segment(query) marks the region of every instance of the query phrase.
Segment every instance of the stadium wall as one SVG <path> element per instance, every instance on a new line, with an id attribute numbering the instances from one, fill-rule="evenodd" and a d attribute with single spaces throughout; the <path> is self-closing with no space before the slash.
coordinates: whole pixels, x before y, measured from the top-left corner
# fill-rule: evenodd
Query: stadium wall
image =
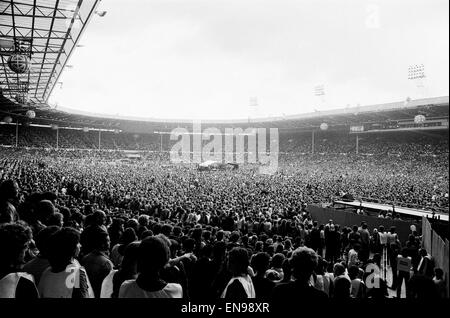
<path id="1" fill-rule="evenodd" d="M 369 229 L 377 228 L 382 224 L 386 230 L 389 230 L 391 226 L 395 226 L 400 240 L 403 245 L 406 242 L 411 231 L 411 225 L 415 225 L 418 232 L 422 231 L 422 226 L 421 222 L 413 221 L 408 222 L 408 221 L 388 219 L 369 216 L 355 214 L 355 213 L 338 210 L 331 208 L 324 208 L 316 206 L 309 206 L 308 209 L 313 219 L 318 221 L 319 224 L 326 224 L 331 218 L 334 223 L 343 226 L 347 226 L 360 225 L 364 220 L 367 224 Z"/>
<path id="2" fill-rule="evenodd" d="M 446 283 L 447 291 L 447 298 L 450 294 L 449 267 L 449 243 L 448 239 L 443 240 L 435 230 L 434 231 L 431 224 L 427 218 L 423 217 L 422 222 L 422 245 L 433 258 L 435 262 L 435 266 L 440 268 L 443 270 Z"/>

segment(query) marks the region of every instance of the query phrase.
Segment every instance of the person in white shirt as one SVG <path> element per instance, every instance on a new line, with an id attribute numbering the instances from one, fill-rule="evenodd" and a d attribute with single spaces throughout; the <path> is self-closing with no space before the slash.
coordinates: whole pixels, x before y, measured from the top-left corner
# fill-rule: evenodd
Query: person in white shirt
<path id="1" fill-rule="evenodd" d="M 135 279 L 127 280 L 122 283 L 119 292 L 119 298 L 183 298 L 183 291 L 180 284 L 166 282 L 160 278 L 160 272 L 166 265 L 169 261 L 170 255 L 170 250 L 168 245 L 162 237 L 156 236 L 146 237 L 140 244 L 138 252 L 138 277 Z"/>
<path id="2" fill-rule="evenodd" d="M 228 259 L 228 267 L 231 273 L 232 273 L 232 277 L 221 294 L 221 298 L 231 299 L 236 300 L 250 298 L 255 298 L 256 295 L 252 279 L 248 273 L 249 263 L 248 251 L 244 248 L 236 247 L 229 252 Z"/>
<path id="3" fill-rule="evenodd" d="M 25 254 L 32 239 L 32 233 L 30 228 L 24 224 L 13 223 L 0 224 L 0 298 L 34 299 L 39 297 L 38 292 L 35 285 L 33 276 L 20 270 L 21 265 L 24 263 Z"/>
<path id="4" fill-rule="evenodd" d="M 50 264 L 49 268 L 43 272 L 38 287 L 39 293 L 41 298 L 94 298 L 94 293 L 85 270 L 75 259 L 80 251 L 80 236 L 78 231 L 72 228 L 62 228 L 50 237 L 49 242 L 49 255 L 48 259 Z"/>
<path id="5" fill-rule="evenodd" d="M 345 266 L 340 263 L 336 263 L 333 268 L 334 279 L 333 284 L 334 288 L 333 293 L 333 298 L 346 299 L 351 297 L 351 280 L 348 275 L 347 275 Z"/>
<path id="6" fill-rule="evenodd" d="M 325 270 L 328 265 L 327 261 L 320 257 L 319 256 L 318 265 L 315 271 L 314 279 L 313 284 L 315 288 L 325 292 L 329 297 L 331 293 L 332 282 L 334 277 L 329 273 L 325 273 Z"/>
<path id="7" fill-rule="evenodd" d="M 410 278 L 410 274 L 412 267 L 412 261 L 411 257 L 408 257 L 408 251 L 407 249 L 403 249 L 399 255 L 397 257 L 397 269 L 398 271 L 396 288 L 397 290 L 397 298 L 401 298 L 401 292 L 403 281 L 404 280 L 405 281 L 406 289 L 406 293 L 408 296 L 408 282 Z"/>
<path id="8" fill-rule="evenodd" d="M 388 235 L 385 231 L 384 226 L 380 225 L 378 230 L 381 248 L 382 250 L 382 265 L 381 263 L 383 270 L 382 276 L 385 280 L 386 276 L 386 270 L 388 263 Z"/>
<path id="9" fill-rule="evenodd" d="M 364 283 L 360 277 L 359 276 L 360 272 L 358 267 L 355 265 L 349 266 L 348 273 L 351 280 L 351 297 L 353 298 L 362 299 L 366 297 L 366 287 Z"/>
<path id="10" fill-rule="evenodd" d="M 140 242 L 132 242 L 126 246 L 123 259 L 119 270 L 111 270 L 111 271 L 102 282 L 100 298 L 117 298 L 121 286 L 124 281 L 137 278 L 137 261 L 138 253 Z"/>

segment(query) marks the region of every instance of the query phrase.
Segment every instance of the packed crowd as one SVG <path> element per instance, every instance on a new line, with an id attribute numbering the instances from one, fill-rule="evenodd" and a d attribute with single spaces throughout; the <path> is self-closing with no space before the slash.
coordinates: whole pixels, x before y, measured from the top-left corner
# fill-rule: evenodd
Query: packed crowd
<path id="1" fill-rule="evenodd" d="M 251 167 L 242 167 L 237 171 L 200 172 L 190 165 L 171 165 L 163 153 L 153 153 L 136 165 L 113 160 L 121 154 L 98 152 L 95 158 L 75 151 L 66 156 L 54 151 L 7 149 L 0 153 L 0 177 L 3 181 L 0 191 L 0 297 L 148 297 L 153 298 L 170 297 L 190 299 L 230 299 L 257 298 L 287 304 L 286 300 L 301 297 L 305 299 L 385 298 L 388 286 L 401 295 L 402 282 L 406 282 L 406 297 L 435 298 L 446 296 L 442 270 L 434 267 L 432 258 L 420 246 L 420 237 L 413 231 L 407 242 L 401 242 L 393 229 L 368 229 L 366 224 L 352 226 L 335 224 L 331 219 L 327 224 L 317 224 L 308 213 L 308 205 L 337 197 L 344 192 L 370 194 L 381 199 L 390 198 L 395 189 L 397 203 L 401 199 L 422 204 L 433 201 L 432 194 L 448 191 L 448 176 L 442 176 L 442 169 L 449 169 L 436 158 L 405 162 L 395 157 L 389 159 L 340 156 L 280 157 L 280 172 L 271 176 L 260 175 Z M 383 274 L 382 255 L 386 255 L 393 277 L 389 285 Z M 437 202 L 448 207 L 448 196 L 442 195 Z M 365 272 L 372 265 L 372 272 Z"/>
<path id="2" fill-rule="evenodd" d="M 406 160 L 401 157 L 378 156 L 312 155 L 281 154 L 279 158 L 279 172 L 268 179 L 257 175 L 255 166 L 240 167 L 241 174 L 225 173 L 225 178 L 230 178 L 241 185 L 245 184 L 258 185 L 257 188 L 272 188 L 271 182 L 274 181 L 281 186 L 295 189 L 295 195 L 299 196 L 307 203 L 330 203 L 349 192 L 356 200 L 375 201 L 385 204 L 431 210 L 448 213 L 448 159 L 442 156 L 432 157 L 418 157 Z M 182 184 L 191 182 L 197 172 L 192 166 L 170 166 L 169 154 L 156 152 L 143 153 L 137 169 L 118 162 L 127 156 L 119 151 L 100 151 L 32 150 L 3 149 L 0 155 L 0 178 L 6 176 L 5 167 L 15 158 L 40 163 L 43 167 L 39 169 L 44 174 L 51 170 L 54 175 L 65 176 L 65 180 L 73 175 L 84 174 L 88 177 L 94 173 L 106 182 L 120 178 L 133 178 L 137 173 L 145 182 L 155 174 L 161 174 L 161 166 L 172 171 L 183 171 L 177 178 L 184 178 L 178 181 Z M 200 175 L 200 182 L 209 187 L 220 184 L 222 175 L 205 178 L 204 175 Z M 110 189 L 90 183 L 87 187 L 91 187 L 94 192 L 102 191 L 93 199 L 102 201 Z M 133 190 L 143 190 L 139 186 Z M 136 172 L 130 174 L 131 169 Z"/>
<path id="3" fill-rule="evenodd" d="M 399 155 L 405 158 L 421 156 L 448 155 L 448 136 L 447 131 L 428 133 L 410 131 L 404 132 L 388 132 L 359 135 L 358 149 L 359 153 L 373 155 Z M 144 134 L 123 132 L 117 133 L 111 130 L 101 132 L 101 149 L 124 150 L 169 151 L 176 141 L 170 140 L 169 134 L 162 135 L 149 133 Z M 329 154 L 354 154 L 356 150 L 356 135 L 345 132 L 327 131 L 317 131 L 314 138 L 315 152 Z M 18 136 L 18 146 L 34 148 L 56 148 L 56 131 L 50 128 L 29 126 L 20 126 Z M 59 129 L 59 148 L 80 149 L 99 149 L 99 132 L 93 130 L 85 132 L 83 130 Z M 280 138 L 279 143 L 281 153 L 303 153 L 307 154 L 312 152 L 312 137 L 311 132 L 294 132 L 279 130 Z M 0 145 L 16 145 L 16 127 L 12 125 L 0 125 Z"/>

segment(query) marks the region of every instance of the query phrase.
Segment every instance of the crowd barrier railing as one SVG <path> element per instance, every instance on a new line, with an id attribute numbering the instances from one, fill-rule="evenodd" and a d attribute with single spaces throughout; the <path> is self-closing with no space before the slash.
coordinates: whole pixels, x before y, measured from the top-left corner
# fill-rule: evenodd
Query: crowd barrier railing
<path id="1" fill-rule="evenodd" d="M 434 258 L 435 266 L 441 268 L 443 271 L 447 289 L 446 294 L 449 298 L 450 285 L 449 278 L 449 243 L 448 239 L 443 239 L 433 228 L 432 224 L 428 218 L 422 217 L 422 247 L 426 249 L 429 254 Z"/>

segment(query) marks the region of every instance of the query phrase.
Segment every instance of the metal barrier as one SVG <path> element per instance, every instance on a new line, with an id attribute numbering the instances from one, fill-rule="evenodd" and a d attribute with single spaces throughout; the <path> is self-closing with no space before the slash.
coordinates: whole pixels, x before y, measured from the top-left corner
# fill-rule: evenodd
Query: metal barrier
<path id="1" fill-rule="evenodd" d="M 448 298 L 450 289 L 449 280 L 449 243 L 448 239 L 443 240 L 433 228 L 432 224 L 427 218 L 423 217 L 422 222 L 422 247 L 426 249 L 429 254 L 434 258 L 435 266 L 440 268 L 443 270 L 446 283 L 447 291 L 447 296 Z"/>

